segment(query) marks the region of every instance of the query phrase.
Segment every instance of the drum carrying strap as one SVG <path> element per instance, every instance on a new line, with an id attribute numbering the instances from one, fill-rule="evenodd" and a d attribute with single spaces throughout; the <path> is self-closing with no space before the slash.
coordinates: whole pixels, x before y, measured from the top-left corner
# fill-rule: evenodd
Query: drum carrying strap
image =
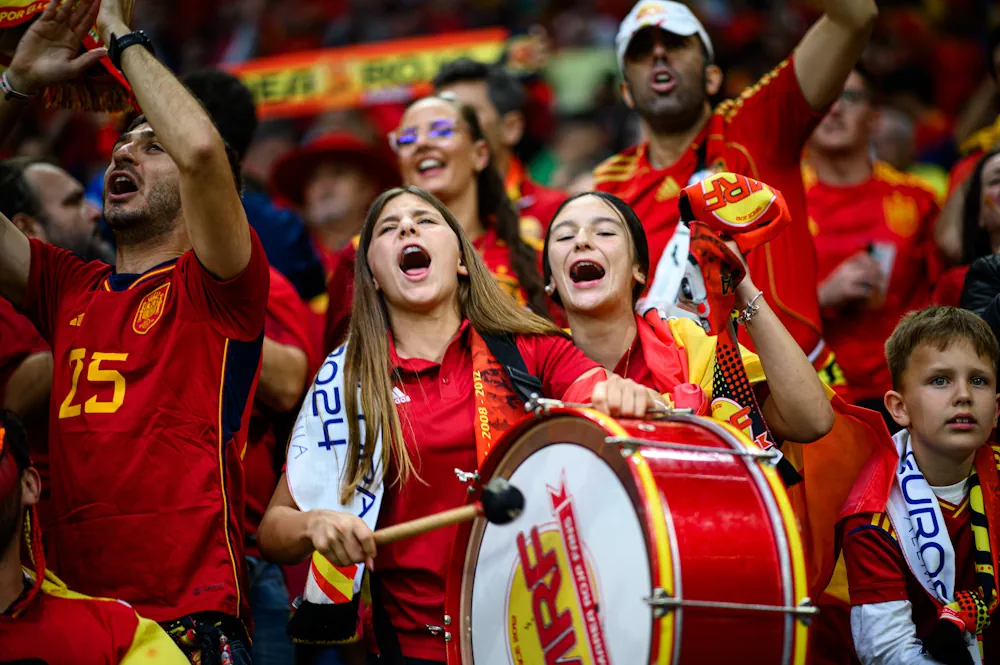
<path id="1" fill-rule="evenodd" d="M 528 372 L 524 359 L 514 341 L 509 336 L 480 333 L 494 358 L 502 365 L 509 377 L 515 391 L 524 403 L 529 402 L 533 396 L 544 397 L 541 380 Z"/>
<path id="2" fill-rule="evenodd" d="M 544 397 L 543 385 L 540 379 L 530 373 L 514 339 L 509 336 L 478 333 L 492 358 L 484 358 L 478 361 L 474 360 L 474 366 L 481 367 L 480 373 L 496 372 L 489 366 L 498 364 L 506 374 L 517 397 L 526 404 L 533 397 Z M 383 602 L 380 583 L 377 574 L 371 574 L 372 617 L 376 640 L 380 653 L 380 662 L 389 665 L 405 665 L 405 660 L 402 653 L 397 636 Z M 490 447 L 489 442 L 477 441 L 478 463 L 482 464 L 482 458 Z M 473 350 L 474 358 L 483 352 L 477 340 L 473 337 Z M 496 377 L 488 377 L 485 382 L 497 386 Z M 494 411 L 503 410 L 494 405 Z M 477 396 L 476 404 L 480 405 L 480 400 Z M 477 436 L 482 432 L 477 427 Z"/>

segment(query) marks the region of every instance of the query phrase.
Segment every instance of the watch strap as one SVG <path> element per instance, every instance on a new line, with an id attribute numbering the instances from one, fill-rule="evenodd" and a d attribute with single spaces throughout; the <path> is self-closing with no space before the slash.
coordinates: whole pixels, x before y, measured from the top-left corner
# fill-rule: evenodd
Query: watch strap
<path id="1" fill-rule="evenodd" d="M 121 61 L 122 53 L 128 48 L 138 44 L 144 46 L 150 53 L 155 54 L 155 50 L 149 38 L 143 30 L 137 30 L 118 37 L 112 33 L 111 38 L 111 44 L 109 45 L 108 56 L 112 63 L 117 69 L 121 70 Z"/>

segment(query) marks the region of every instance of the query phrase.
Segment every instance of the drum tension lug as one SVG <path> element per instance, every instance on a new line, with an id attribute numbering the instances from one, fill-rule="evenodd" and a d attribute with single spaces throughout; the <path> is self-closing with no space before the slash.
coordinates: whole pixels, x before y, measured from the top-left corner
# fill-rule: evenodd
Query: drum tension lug
<path id="1" fill-rule="evenodd" d="M 669 595 L 665 589 L 658 587 L 654 588 L 650 596 L 642 599 L 653 609 L 654 618 L 660 619 L 667 614 L 676 604 L 675 599 Z"/>
<path id="2" fill-rule="evenodd" d="M 444 615 L 444 619 L 443 623 L 446 627 L 447 626 L 451 625 L 452 620 L 450 616 L 451 615 Z"/>
<path id="3" fill-rule="evenodd" d="M 471 495 L 475 490 L 475 484 L 479 481 L 480 477 L 478 471 L 468 472 L 455 468 L 454 472 L 459 482 L 469 484 L 468 491 Z"/>

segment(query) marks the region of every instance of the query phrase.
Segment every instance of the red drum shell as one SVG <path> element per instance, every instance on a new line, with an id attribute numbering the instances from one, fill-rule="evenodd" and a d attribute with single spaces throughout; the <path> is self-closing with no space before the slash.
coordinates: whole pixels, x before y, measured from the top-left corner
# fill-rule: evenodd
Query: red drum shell
<path id="1" fill-rule="evenodd" d="M 480 487 L 495 477 L 510 479 L 526 496 L 525 513 L 508 526 L 489 525 L 482 519 L 460 526 L 453 550 L 447 586 L 445 626 L 449 664 L 481 665 L 561 662 L 633 664 L 713 665 L 740 662 L 799 665 L 806 661 L 808 604 L 805 568 L 797 525 L 782 483 L 767 460 L 734 430 L 710 419 L 679 415 L 656 421 L 618 421 L 590 409 L 556 406 L 516 424 L 493 448 L 480 473 Z"/>

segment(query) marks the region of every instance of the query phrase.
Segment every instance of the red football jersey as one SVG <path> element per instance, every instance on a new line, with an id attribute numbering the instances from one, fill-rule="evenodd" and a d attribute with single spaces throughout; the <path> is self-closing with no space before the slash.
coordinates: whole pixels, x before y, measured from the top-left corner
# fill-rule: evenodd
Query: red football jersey
<path id="1" fill-rule="evenodd" d="M 931 597 L 916 579 L 905 561 L 888 517 L 882 513 L 850 516 L 841 526 L 844 534 L 843 549 L 849 584 L 851 604 L 855 606 L 893 601 L 909 600 L 917 637 L 921 638 L 930 630 L 938 619 L 938 609 Z M 967 498 L 957 507 L 939 500 L 943 517 L 955 552 L 955 590 L 978 590 L 975 576 L 974 543 L 970 519 L 970 511 Z M 984 652 L 995 654 L 1000 647 L 1000 623 L 993 622 L 984 634 Z"/>
<path id="2" fill-rule="evenodd" d="M 36 241 L 31 241 L 31 268 L 24 309 L 53 348 L 55 366 L 50 411 L 50 444 L 54 522 L 49 531 L 50 565 L 72 588 L 87 595 L 126 599 L 142 615 L 161 622 L 196 612 L 215 611 L 244 617 L 243 474 L 240 464 L 260 362 L 268 284 L 268 265 L 257 235 L 251 231 L 252 251 L 249 266 L 237 277 L 220 283 L 202 267 L 192 250 L 141 275 L 114 273 L 110 267 Z"/>
<path id="3" fill-rule="evenodd" d="M 827 279 L 841 263 L 860 252 L 870 251 L 882 264 L 887 277 L 885 297 L 865 307 L 823 311 L 825 337 L 835 354 L 856 399 L 880 399 L 891 387 L 891 377 L 884 356 L 884 344 L 905 312 L 928 305 L 930 296 L 929 268 L 934 250 L 932 232 L 939 210 L 934 191 L 921 179 L 898 171 L 886 163 L 875 162 L 871 179 L 853 186 L 838 187 L 819 182 L 811 168 L 805 174 L 811 228 L 816 246 L 818 284 Z"/>
<path id="4" fill-rule="evenodd" d="M 51 577 L 43 583 L 42 593 L 16 618 L 0 615 L 0 662 L 23 663 L 110 665 L 125 663 L 132 665 L 156 664 L 167 665 L 183 665 L 188 662 L 183 654 L 158 625 L 147 619 L 140 618 L 127 604 L 113 600 L 86 597 L 68 590 L 57 580 Z"/>
<path id="5" fill-rule="evenodd" d="M 712 172 L 727 171 L 742 174 L 768 184 L 782 193 L 794 220 L 779 237 L 747 256 L 751 275 L 798 344 L 808 355 L 819 348 L 822 328 L 814 289 L 815 253 L 807 225 L 806 204 L 800 169 L 801 150 L 823 115 L 811 109 L 795 77 L 793 62 L 790 57 L 736 99 L 721 103 L 685 153 L 674 165 L 656 170 L 649 162 L 646 142 L 603 161 L 594 171 L 594 188 L 617 195 L 632 206 L 646 230 L 649 247 L 651 275 L 655 274 L 656 266 L 679 221 L 678 196 L 682 188 Z M 751 349 L 748 338 L 740 340 Z"/>
<path id="6" fill-rule="evenodd" d="M 254 541 L 261 520 L 277 484 L 280 464 L 276 463 L 277 449 L 284 450 L 285 440 L 277 441 L 276 427 L 282 420 L 288 433 L 296 413 L 279 414 L 261 402 L 259 395 L 254 403 L 248 431 L 248 442 L 243 460 L 246 491 L 245 520 L 246 550 L 247 556 L 260 556 Z M 304 391 L 321 361 L 317 344 L 314 339 L 310 319 L 310 311 L 300 298 L 293 285 L 279 272 L 272 267 L 270 271 L 270 282 L 265 323 L 265 337 L 281 344 L 298 348 L 307 355 L 307 376 L 302 387 Z"/>
<path id="7" fill-rule="evenodd" d="M 541 252 L 546 232 L 557 209 L 568 196 L 565 192 L 544 187 L 529 178 L 522 163 L 514 156 L 509 167 L 505 182 L 505 186 L 508 197 L 516 205 L 520 218 L 520 231 L 524 240 Z"/>
<path id="8" fill-rule="evenodd" d="M 4 298 L 0 298 L 0 407 L 5 404 L 7 386 L 12 374 L 28 356 L 50 350 L 48 345 L 28 319 L 20 313 Z M 32 463 L 39 473 L 42 483 L 41 501 L 38 507 L 39 519 L 43 528 L 47 527 L 51 520 L 49 477 L 48 436 L 48 428 L 46 420 L 40 416 L 26 423 L 28 438 L 31 448 Z"/>

